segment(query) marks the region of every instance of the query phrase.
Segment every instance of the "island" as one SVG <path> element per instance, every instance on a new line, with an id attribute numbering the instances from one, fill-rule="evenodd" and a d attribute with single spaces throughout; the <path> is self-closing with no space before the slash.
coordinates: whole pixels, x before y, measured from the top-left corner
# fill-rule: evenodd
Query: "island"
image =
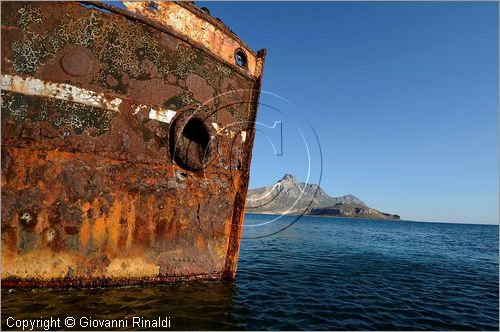
<path id="1" fill-rule="evenodd" d="M 272 185 L 260 188 L 250 189 L 247 196 L 246 209 L 246 213 L 265 214 L 302 214 L 322 216 L 329 216 L 353 218 L 364 218 L 388 220 L 400 220 L 400 216 L 397 214 L 386 213 L 370 207 L 360 199 L 351 194 L 335 197 L 328 195 L 319 185 L 300 182 L 292 174 L 285 174 L 282 179 Z"/>

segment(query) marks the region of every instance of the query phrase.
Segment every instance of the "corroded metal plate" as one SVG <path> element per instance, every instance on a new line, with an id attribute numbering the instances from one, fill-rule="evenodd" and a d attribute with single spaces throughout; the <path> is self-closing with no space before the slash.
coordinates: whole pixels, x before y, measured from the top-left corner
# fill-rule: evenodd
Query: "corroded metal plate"
<path id="1" fill-rule="evenodd" d="M 255 54 L 219 22 L 190 4 L 162 3 L 153 9 L 143 4 L 128 4 L 131 12 L 98 4 L 92 6 L 76 3 L 2 2 L 2 17 L 2 283 L 6 286 L 69 285 L 146 283 L 193 279 L 217 279 L 235 277 L 254 132 L 254 125 L 265 51 Z M 245 61 L 238 65 L 234 59 L 242 53 Z"/>

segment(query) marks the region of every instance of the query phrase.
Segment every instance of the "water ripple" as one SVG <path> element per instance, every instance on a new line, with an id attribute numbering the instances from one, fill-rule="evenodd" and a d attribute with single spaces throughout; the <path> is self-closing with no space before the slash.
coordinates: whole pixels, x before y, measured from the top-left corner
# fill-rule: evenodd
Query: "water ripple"
<path id="1" fill-rule="evenodd" d="M 147 317 L 170 316 L 173 330 L 236 330 L 241 329 L 308 330 L 498 330 L 498 289 L 498 227 L 490 226 L 377 221 L 321 218 L 303 218 L 292 227 L 272 237 L 242 241 L 237 281 L 231 283 L 217 282 L 103 289 L 69 290 L 2 290 L 2 328 L 5 328 L 5 317 L 30 318 L 53 316 L 89 316 L 106 319 L 137 315 Z M 266 216 L 246 215 L 258 223 Z M 258 227 L 244 232 L 259 232 Z"/>

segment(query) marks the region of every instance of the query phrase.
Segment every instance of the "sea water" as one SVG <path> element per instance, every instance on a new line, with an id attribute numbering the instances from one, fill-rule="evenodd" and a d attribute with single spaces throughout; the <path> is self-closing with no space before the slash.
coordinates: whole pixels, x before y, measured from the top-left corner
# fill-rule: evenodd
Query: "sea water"
<path id="1" fill-rule="evenodd" d="M 132 326 L 133 319 L 144 321 L 168 321 L 171 329 L 207 329 L 372 330 L 499 330 L 499 318 L 498 225 L 453 224 L 312 217 L 281 217 L 271 223 L 273 216 L 247 214 L 241 248 L 237 277 L 234 282 L 202 282 L 168 285 L 112 288 L 74 289 L 2 290 L 2 329 L 16 320 L 60 317 L 62 325 L 67 317 L 103 325 L 104 320 L 126 320 L 128 329 L 137 327 Z"/>

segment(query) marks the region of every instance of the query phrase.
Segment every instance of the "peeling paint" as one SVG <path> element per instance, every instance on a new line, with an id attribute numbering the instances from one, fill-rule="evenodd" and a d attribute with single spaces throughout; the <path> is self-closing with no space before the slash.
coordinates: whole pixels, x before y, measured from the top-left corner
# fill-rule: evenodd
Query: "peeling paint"
<path id="1" fill-rule="evenodd" d="M 173 118 L 176 114 L 177 113 L 171 110 L 165 110 L 161 109 L 157 110 L 153 109 L 150 109 L 149 114 L 149 118 L 152 119 L 160 121 L 160 122 L 169 123 L 171 122 Z"/>
<path id="2" fill-rule="evenodd" d="M 36 78 L 30 77 L 22 77 L 15 75 L 1 74 L 1 89 L 26 95 L 41 96 L 49 97 L 57 99 L 76 102 L 91 106 L 100 107 L 114 111 L 119 111 L 119 107 L 122 102 L 121 98 L 108 99 L 102 94 L 67 84 L 46 82 Z"/>
<path id="3" fill-rule="evenodd" d="M 73 2 L 2 2 L 2 64 L 1 69 L 2 129 L 2 287 L 19 287 L 81 285 L 116 285 L 235 278 L 251 155 L 264 52 L 254 55 L 233 33 L 189 3 L 160 5 L 162 12 L 153 15 L 110 8 L 99 2 L 95 6 L 109 8 L 109 12 L 85 7 Z M 235 46 L 248 51 L 248 68 L 238 68 L 232 58 Z M 173 146 L 190 157 L 199 168 L 194 170 L 175 158 Z M 206 163 L 202 152 L 209 146 L 210 155 Z M 207 27 L 208 33 L 197 31 L 201 27 Z M 176 142 L 174 132 L 183 137 Z M 186 131 L 189 122 L 193 127 Z"/>
<path id="4" fill-rule="evenodd" d="M 204 17 L 200 17 L 200 15 L 207 15 L 197 8 L 186 8 L 174 2 L 167 2 L 160 1 L 156 2 L 156 9 L 152 10 L 149 6 L 150 2 L 124 1 L 125 6 L 129 9 L 169 27 L 196 42 L 201 44 L 215 53 L 220 56 L 229 63 L 235 64 L 235 51 L 239 49 L 244 49 L 247 55 L 248 61 L 248 70 L 251 74 L 255 74 L 257 59 L 250 50 L 231 34 L 229 30 L 219 22 L 209 21 Z M 196 9 L 197 15 L 193 12 Z"/>

